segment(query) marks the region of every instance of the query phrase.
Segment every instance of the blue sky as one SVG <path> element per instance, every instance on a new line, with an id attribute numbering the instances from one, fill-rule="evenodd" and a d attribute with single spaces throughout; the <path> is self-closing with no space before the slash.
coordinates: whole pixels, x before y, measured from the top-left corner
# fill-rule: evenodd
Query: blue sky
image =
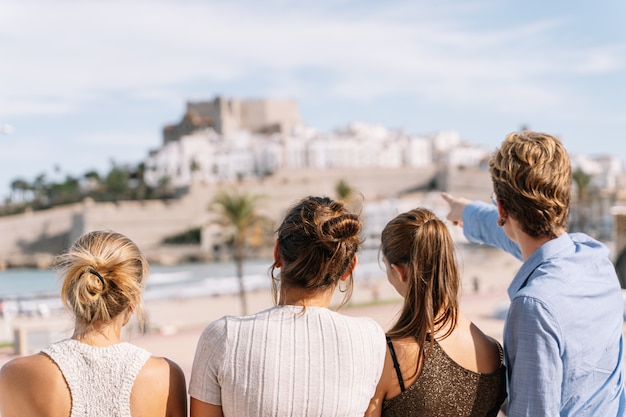
<path id="1" fill-rule="evenodd" d="M 108 1 L 4 0 L 0 10 L 0 125 L 12 126 L 12 134 L 0 134 L 0 197 L 7 195 L 9 182 L 19 177 L 31 181 L 39 174 L 79 176 L 91 169 L 106 173 L 114 164 L 137 163 L 161 144 L 162 126 L 180 120 L 187 100 L 211 99 L 217 95 L 239 98 L 294 98 L 298 103 L 303 123 L 329 131 L 354 121 L 369 122 L 418 134 L 454 129 L 466 140 L 494 150 L 506 134 L 524 125 L 559 136 L 572 154 L 615 155 L 626 161 L 626 2 L 621 0 L 549 2 L 541 1 L 473 0 L 407 1 L 320 0 L 312 2 L 274 1 L 112 0 Z"/>

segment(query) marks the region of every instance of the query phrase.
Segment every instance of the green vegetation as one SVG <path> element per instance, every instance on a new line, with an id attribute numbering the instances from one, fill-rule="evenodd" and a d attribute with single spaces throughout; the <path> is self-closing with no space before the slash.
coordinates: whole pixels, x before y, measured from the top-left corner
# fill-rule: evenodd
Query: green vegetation
<path id="1" fill-rule="evenodd" d="M 201 232 L 200 228 L 193 228 L 186 231 L 176 235 L 168 237 L 164 239 L 164 243 L 169 244 L 200 244 L 201 236 Z"/>
<path id="2" fill-rule="evenodd" d="M 335 189 L 338 199 L 343 201 L 347 201 L 352 197 L 353 191 L 352 187 L 344 180 L 342 178 L 337 184 Z"/>
<path id="3" fill-rule="evenodd" d="M 572 178 L 577 190 L 576 199 L 578 215 L 577 214 L 573 228 L 576 230 L 585 232 L 587 230 L 589 219 L 589 209 L 590 211 L 589 203 L 591 190 L 590 187 L 592 176 L 588 174 L 578 167 L 572 174 Z"/>
<path id="4" fill-rule="evenodd" d="M 156 187 L 150 187 L 144 181 L 145 165 L 141 163 L 136 166 L 119 166 L 114 164 L 109 172 L 103 176 L 92 170 L 79 177 L 67 175 L 64 181 L 60 182 L 49 181 L 44 173 L 40 174 L 31 182 L 19 177 L 11 182 L 11 194 L 0 208 L 0 216 L 23 213 L 28 210 L 42 210 L 57 206 L 79 202 L 86 198 L 90 198 L 97 202 L 113 202 L 129 200 L 167 199 L 175 197 L 173 191 L 169 186 L 169 182 L 166 178 Z"/>

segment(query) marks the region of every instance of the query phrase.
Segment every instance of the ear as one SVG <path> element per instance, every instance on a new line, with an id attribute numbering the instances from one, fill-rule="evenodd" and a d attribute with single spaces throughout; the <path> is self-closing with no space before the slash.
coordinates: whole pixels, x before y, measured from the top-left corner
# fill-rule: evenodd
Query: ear
<path id="1" fill-rule="evenodd" d="M 355 253 L 354 257 L 346 271 L 340 278 L 340 280 L 345 281 L 355 269 L 358 263 L 358 257 Z"/>
<path id="2" fill-rule="evenodd" d="M 498 216 L 500 219 L 504 219 L 508 218 L 508 214 L 506 210 L 503 208 L 502 204 L 501 204 L 498 199 L 497 210 L 498 208 Z"/>
<path id="3" fill-rule="evenodd" d="M 398 274 L 402 282 L 407 282 L 406 266 L 401 264 L 391 264 L 391 268 Z"/>
<path id="4" fill-rule="evenodd" d="M 280 268 L 282 264 L 281 263 L 279 253 L 279 247 L 278 240 L 276 240 L 275 246 L 273 251 L 275 267 Z"/>

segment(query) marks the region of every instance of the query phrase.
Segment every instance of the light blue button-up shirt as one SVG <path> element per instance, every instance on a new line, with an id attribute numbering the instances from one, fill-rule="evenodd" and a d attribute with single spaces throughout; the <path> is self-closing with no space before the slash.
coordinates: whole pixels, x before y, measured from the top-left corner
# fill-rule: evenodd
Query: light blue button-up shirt
<path id="1" fill-rule="evenodd" d="M 624 387 L 623 334 L 624 303 L 619 282 L 607 248 L 601 243 L 582 233 L 565 234 L 540 246 L 522 265 L 508 289 L 511 302 L 505 325 L 503 342 L 508 375 L 509 403 L 507 417 L 536 416 L 623 416 L 626 412 L 626 399 Z M 501 248 L 522 260 L 520 250 L 516 243 L 510 240 L 496 222 L 498 217 L 496 207 L 480 202 L 473 202 L 466 207 L 463 213 L 464 235 L 471 241 Z"/>

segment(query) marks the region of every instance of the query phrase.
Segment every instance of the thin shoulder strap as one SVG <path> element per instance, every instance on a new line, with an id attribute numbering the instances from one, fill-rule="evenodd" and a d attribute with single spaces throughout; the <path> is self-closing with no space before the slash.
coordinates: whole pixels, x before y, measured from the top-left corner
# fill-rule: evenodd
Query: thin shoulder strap
<path id="1" fill-rule="evenodd" d="M 500 361 L 501 367 L 504 363 L 504 357 L 503 348 L 501 344 L 495 339 L 492 339 L 496 344 L 498 348 Z"/>
<path id="2" fill-rule="evenodd" d="M 386 336 L 387 343 L 397 376 L 398 380 L 401 389 L 401 393 L 405 391 L 405 387 L 402 375 L 393 345 L 390 337 Z"/>

